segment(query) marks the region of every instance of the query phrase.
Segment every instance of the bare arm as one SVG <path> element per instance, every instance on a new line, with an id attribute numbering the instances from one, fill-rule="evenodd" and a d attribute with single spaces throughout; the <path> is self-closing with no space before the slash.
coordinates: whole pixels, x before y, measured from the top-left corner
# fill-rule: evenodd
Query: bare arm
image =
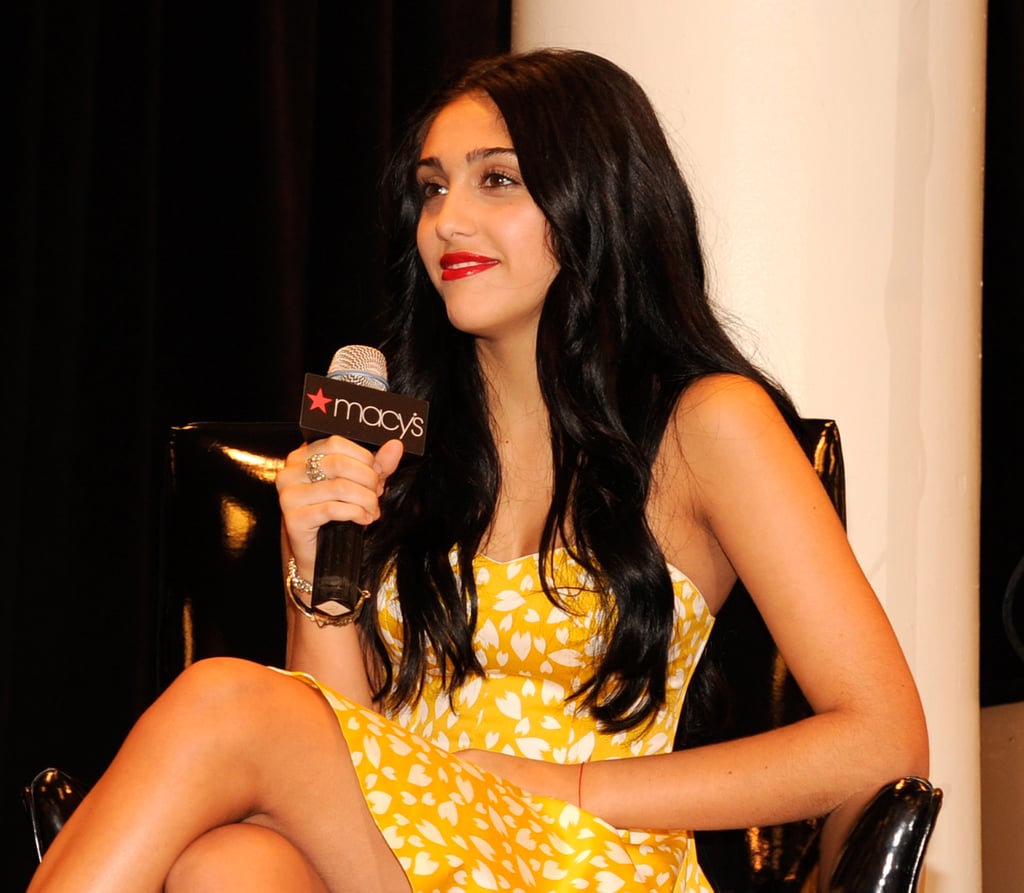
<path id="1" fill-rule="evenodd" d="M 582 791 L 583 806 L 618 827 L 673 829 L 748 827 L 825 814 L 859 801 L 885 782 L 904 774 L 927 774 L 927 737 L 918 693 L 891 626 L 857 562 L 825 492 L 790 431 L 762 389 L 747 380 L 722 376 L 698 383 L 683 398 L 659 462 L 660 488 L 669 482 L 677 503 L 663 494 L 652 521 L 669 561 L 686 569 L 698 565 L 716 608 L 735 575 L 741 576 L 816 715 L 790 726 L 744 739 L 660 756 L 601 762 L 586 767 Z M 487 767 L 503 774 L 524 772 L 518 783 L 574 802 L 578 771 L 572 767 L 533 767 L 485 756 Z"/>
<path id="2" fill-rule="evenodd" d="M 282 510 L 282 554 L 285 563 L 294 556 L 300 576 L 312 581 L 315 560 L 317 531 L 327 521 L 351 521 L 365 525 L 379 518 L 379 500 L 387 477 L 395 470 L 402 455 L 401 441 L 390 441 L 374 454 L 355 443 L 335 436 L 300 447 L 289 455 L 276 481 Z M 372 698 L 361 641 L 355 625 L 321 628 L 299 613 L 289 601 L 286 664 L 288 668 L 309 673 L 325 684 L 358 703 L 370 706 Z M 320 465 L 328 480 L 311 483 L 306 473 L 306 460 L 313 453 L 324 454 Z"/>

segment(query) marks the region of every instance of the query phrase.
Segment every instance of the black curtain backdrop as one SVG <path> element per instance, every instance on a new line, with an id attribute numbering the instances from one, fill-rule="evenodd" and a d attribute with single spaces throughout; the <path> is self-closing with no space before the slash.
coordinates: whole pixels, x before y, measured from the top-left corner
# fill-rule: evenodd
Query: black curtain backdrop
<path id="1" fill-rule="evenodd" d="M 980 566 L 980 698 L 982 706 L 1024 701 L 1024 580 L 1018 575 L 1024 568 L 1024 165 L 1024 0 L 989 0 L 988 69 L 984 227 L 982 403 L 982 465 Z"/>
<path id="2" fill-rule="evenodd" d="M 156 695 L 154 642 L 158 498 L 168 426 L 201 419 L 295 420 L 304 371 L 323 372 L 341 344 L 377 341 L 375 318 L 382 281 L 376 195 L 378 173 L 396 130 L 446 71 L 466 59 L 509 48 L 511 0 L 418 0 L 366 3 L 266 0 L 241 3 L 49 1 L 21 4 L 4 16 L 6 138 L 3 290 L 5 503 L 8 533 L 4 541 L 0 804 L 4 890 L 24 889 L 33 864 L 30 828 L 19 801 L 21 788 L 39 769 L 55 764 L 91 783 L 102 772 L 135 719 Z"/>

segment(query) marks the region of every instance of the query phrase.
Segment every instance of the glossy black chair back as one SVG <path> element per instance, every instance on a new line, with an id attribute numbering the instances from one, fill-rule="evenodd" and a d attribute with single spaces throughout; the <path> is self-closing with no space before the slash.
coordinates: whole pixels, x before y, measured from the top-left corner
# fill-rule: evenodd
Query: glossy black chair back
<path id="1" fill-rule="evenodd" d="M 274 480 L 286 454 L 303 442 L 296 424 L 203 422 L 170 429 L 161 548 L 163 586 L 159 594 L 158 679 L 162 691 L 186 665 L 209 656 L 235 656 L 282 667 L 285 653 L 285 616 L 280 559 L 280 515 Z"/>

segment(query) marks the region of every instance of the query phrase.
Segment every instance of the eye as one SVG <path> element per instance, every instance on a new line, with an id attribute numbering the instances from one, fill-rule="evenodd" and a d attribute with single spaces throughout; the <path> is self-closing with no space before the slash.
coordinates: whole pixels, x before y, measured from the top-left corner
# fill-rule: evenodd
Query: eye
<path id="1" fill-rule="evenodd" d="M 501 189 L 519 185 L 519 181 L 513 174 L 503 171 L 494 170 L 486 173 L 482 179 L 482 186 L 486 188 Z"/>
<path id="2" fill-rule="evenodd" d="M 420 181 L 419 186 L 421 199 L 425 201 L 430 199 L 447 193 L 447 187 L 442 183 L 435 181 Z"/>

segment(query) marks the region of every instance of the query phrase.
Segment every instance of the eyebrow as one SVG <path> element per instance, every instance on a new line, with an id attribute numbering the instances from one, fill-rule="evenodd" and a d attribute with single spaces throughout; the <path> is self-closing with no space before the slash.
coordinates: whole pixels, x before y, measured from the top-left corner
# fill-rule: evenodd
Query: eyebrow
<path id="1" fill-rule="evenodd" d="M 511 147 L 491 147 L 472 150 L 466 154 L 466 163 L 472 163 L 498 156 L 516 156 L 516 150 Z M 443 169 L 440 159 L 435 156 L 421 158 L 417 163 L 417 169 L 430 168 Z"/>

